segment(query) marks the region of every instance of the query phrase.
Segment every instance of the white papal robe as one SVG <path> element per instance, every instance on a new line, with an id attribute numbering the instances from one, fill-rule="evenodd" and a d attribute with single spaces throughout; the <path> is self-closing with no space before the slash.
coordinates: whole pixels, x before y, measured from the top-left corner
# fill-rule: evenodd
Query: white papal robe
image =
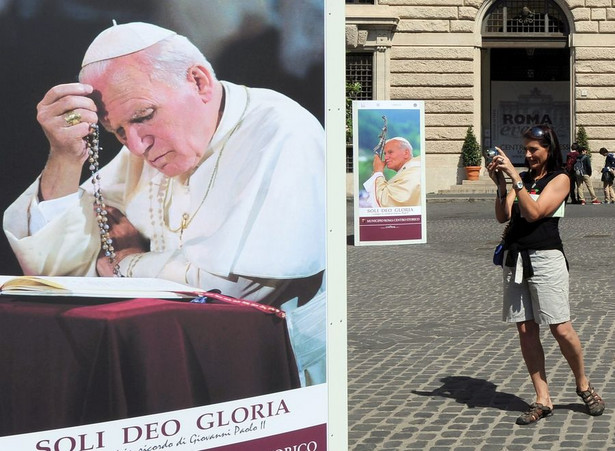
<path id="1" fill-rule="evenodd" d="M 375 172 L 363 185 L 369 195 L 369 199 L 372 207 L 418 206 L 421 204 L 421 157 L 414 157 L 402 166 L 391 179 L 387 181 L 382 172 Z"/>
<path id="2" fill-rule="evenodd" d="M 121 271 L 135 277 L 161 277 L 209 290 L 218 288 L 226 295 L 282 306 L 288 313 L 288 324 L 301 375 L 316 383 L 324 381 L 325 331 L 325 297 L 322 273 L 325 268 L 325 138 L 322 126 L 311 114 L 289 98 L 270 90 L 249 88 L 222 81 L 226 97 L 224 113 L 207 150 L 207 157 L 185 184 L 165 176 L 123 148 L 115 158 L 100 171 L 102 193 L 107 204 L 119 209 L 150 243 L 150 252 L 127 257 L 121 262 Z M 25 274 L 94 276 L 100 241 L 97 222 L 93 213 L 92 182 L 85 182 L 78 193 L 58 201 L 37 203 L 38 179 L 4 213 L 4 230 Z M 181 234 L 179 230 L 183 212 L 190 215 L 190 224 Z M 42 227 L 31 232 L 31 226 L 42 218 Z M 310 299 L 306 306 L 294 308 Z"/>

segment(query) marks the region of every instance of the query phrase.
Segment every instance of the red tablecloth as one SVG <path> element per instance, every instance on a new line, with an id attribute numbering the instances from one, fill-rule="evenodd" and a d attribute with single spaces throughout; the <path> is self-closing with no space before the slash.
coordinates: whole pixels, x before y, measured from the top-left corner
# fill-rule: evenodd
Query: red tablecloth
<path id="1" fill-rule="evenodd" d="M 151 299 L 138 299 L 91 305 L 93 300 L 66 298 L 45 299 L 25 297 L 2 298 L 0 302 L 0 435 L 8 435 L 130 417 L 198 406 L 265 394 L 298 387 L 299 381 L 284 319 L 248 308 L 229 305 L 201 304 Z"/>

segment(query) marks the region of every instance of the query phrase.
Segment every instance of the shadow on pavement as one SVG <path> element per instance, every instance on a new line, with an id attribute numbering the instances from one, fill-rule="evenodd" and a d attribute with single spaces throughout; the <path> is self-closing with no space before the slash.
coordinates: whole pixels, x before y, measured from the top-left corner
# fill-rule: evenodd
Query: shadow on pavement
<path id="1" fill-rule="evenodd" d="M 464 376 L 448 376 L 439 380 L 444 384 L 442 386 L 429 392 L 412 390 L 412 393 L 423 396 L 437 396 L 454 399 L 457 403 L 466 404 L 469 408 L 480 407 L 488 407 L 511 411 L 523 411 L 527 409 L 528 404 L 518 396 L 503 392 L 498 392 L 494 383 L 481 379 Z"/>
<path id="2" fill-rule="evenodd" d="M 431 392 L 412 390 L 412 393 L 422 396 L 441 397 L 450 398 L 461 404 L 466 404 L 469 408 L 482 407 L 496 408 L 500 410 L 524 412 L 530 406 L 527 402 L 515 395 L 503 392 L 498 392 L 495 384 L 486 380 L 463 376 L 448 376 L 439 380 L 444 384 Z M 567 404 L 554 404 L 554 409 L 569 410 L 576 412 L 586 413 L 586 407 L 581 403 L 571 403 Z"/>
<path id="3" fill-rule="evenodd" d="M 583 405 L 581 401 L 578 403 L 560 404 L 554 403 L 554 410 L 570 410 L 570 411 L 583 413 L 589 415 L 587 412 L 587 409 L 584 404 Z"/>

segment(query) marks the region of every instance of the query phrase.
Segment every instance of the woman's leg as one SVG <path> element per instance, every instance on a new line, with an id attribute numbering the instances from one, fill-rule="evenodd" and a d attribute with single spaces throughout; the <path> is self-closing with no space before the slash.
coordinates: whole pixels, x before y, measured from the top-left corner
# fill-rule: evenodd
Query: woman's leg
<path id="1" fill-rule="evenodd" d="M 577 388 L 576 392 L 583 400 L 590 415 L 595 416 L 601 415 L 605 408 L 605 402 L 591 386 L 585 374 L 582 349 L 578 336 L 571 323 L 567 322 L 550 326 L 553 335 L 559 343 L 562 353 L 568 362 L 574 374 Z"/>
<path id="2" fill-rule="evenodd" d="M 533 320 L 516 323 L 519 335 L 521 350 L 525 362 L 536 393 L 536 402 L 541 404 L 546 407 L 553 408 L 552 402 L 550 398 L 545 367 L 545 358 L 543 348 L 540 339 L 540 326 Z"/>
<path id="3" fill-rule="evenodd" d="M 582 348 L 579 338 L 570 321 L 563 323 L 550 325 L 551 332 L 557 341 L 563 355 L 566 359 L 574 375 L 577 387 L 582 391 L 588 390 L 589 384 L 585 371 Z"/>

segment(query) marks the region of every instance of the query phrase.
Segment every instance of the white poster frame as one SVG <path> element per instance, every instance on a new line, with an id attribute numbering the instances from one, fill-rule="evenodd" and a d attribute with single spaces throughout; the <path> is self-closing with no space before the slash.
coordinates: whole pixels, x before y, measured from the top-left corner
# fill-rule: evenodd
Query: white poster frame
<path id="1" fill-rule="evenodd" d="M 422 244 L 427 242 L 426 213 L 425 129 L 425 105 L 423 100 L 369 100 L 364 101 L 353 101 L 353 151 L 354 223 L 354 245 L 381 245 Z M 413 158 L 397 172 L 389 170 L 386 163 L 383 171 L 375 171 L 372 165 L 376 152 L 383 152 L 385 143 L 393 138 L 401 138 L 408 141 L 412 148 Z M 414 171 L 405 190 L 420 191 L 419 197 L 413 195 L 410 201 L 394 199 L 390 205 L 380 203 L 375 197 L 374 185 L 384 180 L 386 185 L 400 179 L 401 171 Z M 420 180 L 416 180 L 417 173 Z M 385 161 L 384 154 L 381 160 Z"/>

